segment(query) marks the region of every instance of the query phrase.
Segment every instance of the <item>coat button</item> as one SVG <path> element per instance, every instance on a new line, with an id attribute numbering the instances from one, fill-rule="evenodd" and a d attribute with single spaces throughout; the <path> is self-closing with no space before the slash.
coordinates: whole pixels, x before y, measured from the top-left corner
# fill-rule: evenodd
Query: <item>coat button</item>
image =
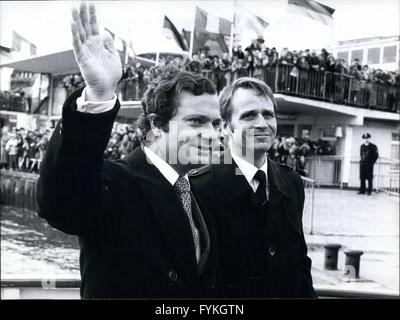
<path id="1" fill-rule="evenodd" d="M 170 270 L 168 274 L 169 279 L 174 282 L 177 280 L 178 276 L 175 270 Z"/>
<path id="2" fill-rule="evenodd" d="M 268 250 L 270 255 L 273 256 L 276 254 L 276 246 L 272 245 L 271 245 Z"/>

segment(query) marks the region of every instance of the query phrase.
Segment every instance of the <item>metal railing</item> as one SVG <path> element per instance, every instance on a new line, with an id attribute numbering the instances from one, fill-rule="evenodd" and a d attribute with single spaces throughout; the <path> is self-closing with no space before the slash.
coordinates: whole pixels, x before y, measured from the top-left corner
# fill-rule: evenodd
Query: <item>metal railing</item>
<path id="1" fill-rule="evenodd" d="M 304 177 L 300 177 L 302 178 L 305 194 L 305 198 L 303 212 L 303 228 L 305 232 L 309 234 L 313 234 L 314 214 L 314 198 L 315 180 L 308 178 Z"/>
<path id="2" fill-rule="evenodd" d="M 379 110 L 396 113 L 400 112 L 400 87 L 393 85 L 361 80 L 349 75 L 315 70 L 305 70 L 290 64 L 279 64 L 272 66 L 256 67 L 253 76 L 262 80 L 271 87 L 274 93 L 280 93 L 335 103 Z M 124 101 L 131 100 L 140 100 L 147 86 L 146 79 L 125 79 L 119 83 L 118 87 L 120 100 Z M 226 74 L 225 84 L 228 85 L 237 78 L 248 75 L 247 69 L 233 72 L 229 70 Z M 215 81 L 213 70 L 201 70 L 201 74 L 212 81 Z"/>
<path id="3" fill-rule="evenodd" d="M 29 110 L 28 101 L 19 96 L 2 96 L 4 95 L 0 96 L 0 110 L 7 111 L 24 112 L 28 112 Z"/>
<path id="4" fill-rule="evenodd" d="M 398 113 L 400 112 L 400 86 L 388 84 L 382 84 L 377 82 L 361 80 L 349 75 L 311 69 L 305 70 L 291 64 L 277 64 L 260 67 L 256 67 L 253 76 L 263 81 L 270 86 L 274 93 L 280 93 L 335 103 Z M 136 101 L 141 99 L 147 87 L 148 79 L 144 78 L 123 79 L 118 85 L 118 96 L 121 101 Z M 2 95 L 0 98 L 0 110 L 24 112 L 29 109 L 33 112 L 38 108 L 28 107 L 26 102 L 21 97 L 15 96 L 8 96 Z M 247 70 L 234 71 L 227 71 L 225 84 L 228 85 L 237 78 L 250 75 Z M 212 81 L 215 81 L 213 70 L 201 70 L 201 74 Z M 34 105 L 39 105 L 39 101 L 33 101 L 28 103 Z"/>
<path id="5" fill-rule="evenodd" d="M 306 158 L 306 169 L 309 174 L 309 177 L 315 180 L 316 187 L 325 186 L 333 186 L 342 187 L 342 172 L 343 156 L 329 156 L 312 156 Z"/>
<path id="6" fill-rule="evenodd" d="M 344 160 L 345 160 L 344 156 L 312 156 L 306 158 L 306 169 L 309 174 L 309 177 L 315 180 L 315 187 L 326 186 L 338 187 L 343 188 L 344 184 Z M 380 157 L 374 165 L 374 189 L 396 195 L 400 195 L 400 181 L 399 177 L 400 169 L 399 160 Z M 359 158 L 354 158 L 350 160 L 350 168 L 348 174 L 348 181 L 346 181 L 347 187 L 356 188 L 360 187 L 359 172 Z"/>
<path id="7" fill-rule="evenodd" d="M 288 64 L 286 65 L 278 65 L 274 70 L 270 68 L 265 68 L 262 70 L 264 79 L 270 79 L 275 76 L 275 86 L 271 80 L 265 82 L 270 85 L 274 92 L 287 94 L 334 103 L 342 104 L 365 108 L 370 108 L 390 112 L 400 113 L 400 87 L 389 84 L 383 84 L 371 81 L 360 80 L 352 76 L 345 74 L 334 73 L 326 71 L 304 70 L 292 65 Z"/>
<path id="8" fill-rule="evenodd" d="M 376 186 L 377 190 L 393 195 L 400 195 L 400 160 L 385 158 L 379 158 L 376 164 L 377 168 L 376 169 L 377 184 Z"/>

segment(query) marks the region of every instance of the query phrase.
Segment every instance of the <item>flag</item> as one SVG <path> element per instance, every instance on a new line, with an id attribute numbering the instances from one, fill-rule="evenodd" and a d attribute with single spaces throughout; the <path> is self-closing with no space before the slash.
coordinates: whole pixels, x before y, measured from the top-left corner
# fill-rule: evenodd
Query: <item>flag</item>
<path id="1" fill-rule="evenodd" d="M 187 47 L 182 36 L 171 21 L 167 16 L 164 16 L 163 30 L 163 34 L 167 37 L 166 38 L 175 40 L 176 42 L 183 51 L 187 51 L 188 49 L 188 45 Z"/>
<path id="2" fill-rule="evenodd" d="M 225 37 L 229 37 L 231 33 L 231 29 L 232 25 L 230 21 L 226 19 L 214 16 L 208 13 L 204 10 L 196 7 L 193 44 L 192 52 L 195 53 L 200 50 L 204 50 L 208 51 L 208 54 L 219 54 L 230 51 L 229 50 Z"/>
<path id="3" fill-rule="evenodd" d="M 231 23 L 229 20 L 211 15 L 204 10 L 197 7 L 196 6 L 195 23 L 195 32 L 200 33 L 207 33 L 220 34 L 230 36 L 231 32 Z"/>
<path id="4" fill-rule="evenodd" d="M 11 49 L 24 55 L 24 56 L 28 56 L 35 55 L 37 49 L 35 45 L 29 41 L 27 40 L 18 33 L 14 31 L 13 30 L 12 37 L 12 45 Z"/>
<path id="5" fill-rule="evenodd" d="M 104 29 L 108 32 L 109 32 L 114 42 L 114 47 L 118 50 L 116 51 L 123 52 L 125 55 L 126 47 L 127 49 L 126 41 L 121 38 L 107 28 Z"/>
<path id="6" fill-rule="evenodd" d="M 332 23 L 333 19 L 332 15 L 336 10 L 327 6 L 312 0 L 288 0 L 288 8 L 289 12 L 303 15 L 327 25 Z"/>
<path id="7" fill-rule="evenodd" d="M 125 55 L 125 64 L 128 64 L 129 60 L 130 57 L 132 60 L 136 60 L 136 54 L 134 50 L 133 45 L 131 40 L 129 40 L 127 44 Z"/>
<path id="8" fill-rule="evenodd" d="M 190 46 L 191 32 L 184 29 L 182 29 L 182 37 L 185 44 L 188 49 Z"/>
<path id="9" fill-rule="evenodd" d="M 270 24 L 258 16 L 250 12 L 247 12 L 242 10 L 236 14 L 235 21 L 235 27 L 236 31 L 250 30 L 251 31 L 255 32 L 258 38 L 262 38 L 266 29 L 269 25 Z"/>

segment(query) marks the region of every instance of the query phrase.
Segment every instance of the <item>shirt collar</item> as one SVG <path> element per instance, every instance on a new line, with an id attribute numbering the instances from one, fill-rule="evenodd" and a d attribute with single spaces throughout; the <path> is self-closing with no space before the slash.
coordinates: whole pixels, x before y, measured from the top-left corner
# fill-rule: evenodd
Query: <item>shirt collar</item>
<path id="1" fill-rule="evenodd" d="M 144 147 L 143 150 L 147 157 L 160 172 L 168 181 L 171 185 L 174 185 L 178 179 L 179 178 L 179 174 L 164 160 L 151 150 L 147 147 Z M 187 175 L 185 177 L 187 180 Z"/>
<path id="2" fill-rule="evenodd" d="M 232 157 L 239 168 L 243 174 L 250 185 L 254 177 L 258 170 L 262 170 L 265 174 L 267 178 L 267 173 L 268 163 L 267 158 L 264 164 L 259 169 L 255 166 L 242 158 L 231 152 Z"/>

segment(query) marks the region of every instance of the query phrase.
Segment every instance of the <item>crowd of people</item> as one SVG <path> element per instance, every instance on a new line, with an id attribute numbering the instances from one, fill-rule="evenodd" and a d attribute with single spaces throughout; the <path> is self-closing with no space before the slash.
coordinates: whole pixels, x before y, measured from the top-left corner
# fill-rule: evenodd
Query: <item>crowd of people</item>
<path id="1" fill-rule="evenodd" d="M 370 68 L 368 65 L 361 65 L 359 59 L 355 58 L 349 66 L 346 60 L 341 58 L 336 58 L 330 53 L 326 49 L 322 49 L 318 54 L 316 50 L 293 50 L 291 51 L 287 48 L 283 48 L 280 55 L 275 47 L 270 48 L 265 45 L 264 40 L 257 39 L 253 41 L 250 45 L 243 50 L 241 46 L 234 46 L 231 57 L 226 52 L 221 56 L 211 56 L 207 57 L 205 53 L 195 54 L 189 64 L 190 70 L 194 72 L 207 71 L 212 71 L 218 88 L 224 85 L 223 77 L 227 74 L 226 80 L 229 82 L 231 77 L 234 79 L 241 76 L 261 77 L 265 68 L 275 67 L 277 64 L 282 65 L 291 65 L 299 70 L 325 71 L 353 76 L 359 80 L 371 81 L 383 84 L 396 85 L 400 85 L 400 73 L 398 72 Z M 293 73 L 296 73 L 295 68 Z"/>
<path id="2" fill-rule="evenodd" d="M 3 128 L 1 139 L 1 169 L 6 169 L 14 171 L 21 171 L 34 173 L 38 172 L 52 132 L 50 129 L 42 131 L 38 130 L 27 130 L 23 128 L 10 130 Z M 322 140 L 312 141 L 308 138 L 300 139 L 284 136 L 277 136 L 272 146 L 268 152 L 271 159 L 288 165 L 294 167 L 302 176 L 307 176 L 306 163 L 308 157 L 316 155 L 335 155 L 334 146 L 327 141 Z M 136 148 L 140 146 L 139 136 L 133 125 L 116 124 L 110 136 L 110 139 L 104 153 L 104 158 L 113 160 L 123 159 Z"/>
<path id="3" fill-rule="evenodd" d="M 295 50 L 291 51 L 285 48 L 279 53 L 275 47 L 270 48 L 266 46 L 263 40 L 258 39 L 253 41 L 250 45 L 243 50 L 241 46 L 234 46 L 231 56 L 226 52 L 219 56 L 207 56 L 205 51 L 194 54 L 192 58 L 174 57 L 161 57 L 160 65 L 177 64 L 194 73 L 201 73 L 214 81 L 218 91 L 238 77 L 249 76 L 266 80 L 266 70 L 275 70 L 277 65 L 286 65 L 290 67 L 290 77 L 298 77 L 302 70 L 313 72 L 322 71 L 351 76 L 357 80 L 390 85 L 394 87 L 400 87 L 400 72 L 387 72 L 380 69 L 373 69 L 359 63 L 359 59 L 354 59 L 350 67 L 344 59 L 336 58 L 323 48 L 319 54 L 314 50 Z M 1 168 L 37 172 L 49 139 L 51 132 L 47 130 L 42 132 L 38 130 L 32 131 L 24 129 L 9 131 L 3 129 L 1 140 Z M 295 139 L 291 137 L 277 137 L 268 154 L 273 160 L 293 166 L 301 173 L 305 173 L 305 159 L 311 155 L 327 155 L 334 154 L 333 147 L 328 143 L 322 140 L 313 142 L 308 139 Z M 120 93 L 122 100 L 136 100 L 140 98 L 146 89 L 148 83 L 156 69 L 142 66 L 139 61 L 132 65 L 124 65 Z M 104 154 L 106 159 L 122 159 L 139 145 L 138 135 L 131 125 L 122 130 L 114 130 Z M 70 75 L 62 79 L 68 94 L 83 84 L 83 78 L 78 75 Z M 332 87 L 327 83 L 328 88 Z"/>
<path id="4" fill-rule="evenodd" d="M 275 139 L 273 144 L 268 151 L 268 156 L 273 160 L 295 168 L 298 173 L 303 176 L 307 176 L 308 174 L 306 167 L 306 162 L 308 157 L 317 155 L 320 156 L 333 155 L 336 153 L 333 145 L 327 141 L 320 139 L 316 141 L 312 141 L 307 137 L 297 139 L 293 137 L 281 136 L 277 136 Z"/>
<path id="5" fill-rule="evenodd" d="M 137 132 L 133 126 L 129 125 L 126 125 L 119 128 L 114 127 L 114 128 L 110 136 L 110 139 L 104 152 L 104 158 L 107 159 L 114 160 L 123 159 L 131 152 L 137 147 L 140 146 L 140 143 Z"/>
<path id="6" fill-rule="evenodd" d="M 372 91 L 371 84 L 385 85 L 394 90 L 389 90 L 385 99 L 379 96 L 379 92 L 375 94 L 379 104 L 387 105 L 387 110 L 396 112 L 400 110 L 400 98 L 396 90 L 400 85 L 400 71 L 387 71 L 372 68 L 367 65 L 362 65 L 357 57 L 349 65 L 345 59 L 335 57 L 324 48 L 319 53 L 315 50 L 290 50 L 284 47 L 280 52 L 274 47 L 267 47 L 263 40 L 253 40 L 249 46 L 244 49 L 240 46 L 234 46 L 230 56 L 227 52 L 220 55 L 207 55 L 207 51 L 200 51 L 191 57 L 164 56 L 160 60 L 160 64 L 178 64 L 189 71 L 202 74 L 213 81 L 218 91 L 239 77 L 248 76 L 254 77 L 264 81 L 271 86 L 275 86 L 275 77 L 278 77 L 276 90 L 282 90 L 294 93 L 296 85 L 300 93 L 306 94 L 317 97 L 323 95 L 331 100 L 335 99 L 343 102 L 346 98 L 351 103 L 368 106 L 378 104 L 372 100 Z M 123 80 L 121 88 L 122 100 L 131 100 L 138 99 L 144 93 L 154 67 L 145 68 L 138 62 L 134 65 L 124 65 Z M 326 72 L 330 75 L 323 81 L 320 75 Z M 279 73 L 275 73 L 278 65 Z M 348 79 L 353 79 L 351 85 Z M 314 82 L 313 86 L 309 82 Z M 344 77 L 347 82 L 343 81 Z"/>
<path id="7" fill-rule="evenodd" d="M 0 166 L 1 169 L 8 169 L 14 171 L 21 171 L 37 173 L 39 171 L 40 165 L 45 153 L 52 131 L 48 129 L 46 130 L 29 130 L 22 128 L 9 130 L 9 127 L 3 127 L 0 141 L 1 145 Z"/>

